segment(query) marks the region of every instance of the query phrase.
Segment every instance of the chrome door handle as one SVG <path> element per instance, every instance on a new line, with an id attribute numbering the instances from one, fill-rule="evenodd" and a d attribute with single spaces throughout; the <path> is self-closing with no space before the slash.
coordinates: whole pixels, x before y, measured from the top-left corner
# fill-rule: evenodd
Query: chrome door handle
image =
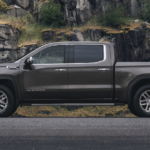
<path id="1" fill-rule="evenodd" d="M 66 69 L 55 69 L 55 71 L 62 71 L 60 72 L 65 71 L 66 71 Z"/>
<path id="2" fill-rule="evenodd" d="M 98 69 L 98 71 L 109 71 L 109 69 L 107 68 L 102 68 Z"/>
<path id="3" fill-rule="evenodd" d="M 57 69 L 60 71 L 66 71 L 66 69 Z"/>

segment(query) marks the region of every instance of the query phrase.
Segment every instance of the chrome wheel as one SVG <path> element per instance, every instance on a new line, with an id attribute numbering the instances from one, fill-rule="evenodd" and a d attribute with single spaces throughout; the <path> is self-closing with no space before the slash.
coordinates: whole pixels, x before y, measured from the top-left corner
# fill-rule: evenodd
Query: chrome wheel
<path id="1" fill-rule="evenodd" d="M 0 112 L 4 111 L 8 105 L 8 98 L 6 94 L 2 91 L 0 91 Z"/>
<path id="2" fill-rule="evenodd" d="M 143 92 L 140 97 L 140 102 L 139 100 L 141 108 L 146 112 L 150 113 L 150 90 L 146 90 L 148 91 Z"/>

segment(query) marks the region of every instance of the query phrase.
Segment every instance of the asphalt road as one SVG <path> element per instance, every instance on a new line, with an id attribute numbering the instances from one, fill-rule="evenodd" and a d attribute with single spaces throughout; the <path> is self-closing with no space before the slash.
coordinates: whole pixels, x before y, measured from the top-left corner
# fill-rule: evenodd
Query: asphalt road
<path id="1" fill-rule="evenodd" d="M 5 118 L 0 120 L 0 150 L 108 150 L 150 150 L 150 118 Z"/>

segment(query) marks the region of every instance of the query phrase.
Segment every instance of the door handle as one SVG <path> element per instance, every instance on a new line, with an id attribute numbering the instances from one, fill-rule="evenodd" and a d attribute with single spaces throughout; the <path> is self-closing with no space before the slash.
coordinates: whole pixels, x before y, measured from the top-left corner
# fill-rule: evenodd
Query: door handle
<path id="1" fill-rule="evenodd" d="M 62 71 L 60 72 L 65 71 L 66 71 L 66 69 L 55 69 L 55 71 Z"/>
<path id="2" fill-rule="evenodd" d="M 66 71 L 66 69 L 57 69 L 60 71 Z"/>
<path id="3" fill-rule="evenodd" d="M 98 71 L 109 71 L 109 69 L 107 68 L 102 68 L 98 69 Z"/>

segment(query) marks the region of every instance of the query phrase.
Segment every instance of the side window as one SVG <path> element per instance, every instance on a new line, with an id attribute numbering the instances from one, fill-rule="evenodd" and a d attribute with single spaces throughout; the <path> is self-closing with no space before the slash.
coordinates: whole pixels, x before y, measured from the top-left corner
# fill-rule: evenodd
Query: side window
<path id="1" fill-rule="evenodd" d="M 76 45 L 78 46 L 74 46 L 74 63 L 89 63 L 101 61 L 105 58 L 104 57 L 103 46 L 101 45 L 84 45 L 86 46 L 82 45 Z"/>
<path id="2" fill-rule="evenodd" d="M 54 47 L 49 47 L 41 51 L 33 56 L 33 64 L 47 64 L 60 63 L 64 63 L 65 53 L 65 47 L 67 46 L 52 46 Z"/>

